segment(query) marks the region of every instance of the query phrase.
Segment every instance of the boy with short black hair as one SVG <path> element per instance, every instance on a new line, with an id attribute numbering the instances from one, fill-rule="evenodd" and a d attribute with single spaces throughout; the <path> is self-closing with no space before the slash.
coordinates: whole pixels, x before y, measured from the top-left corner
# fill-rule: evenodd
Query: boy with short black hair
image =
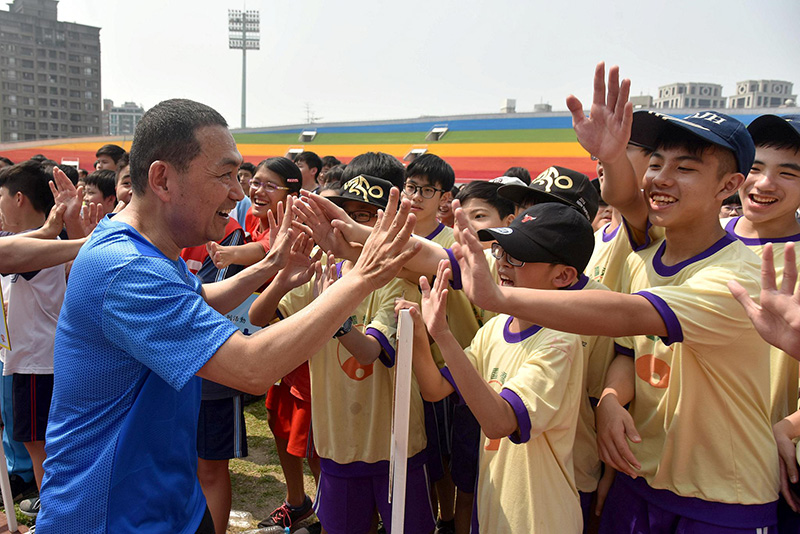
<path id="1" fill-rule="evenodd" d="M 53 384 L 53 357 L 55 330 L 66 287 L 66 274 L 64 264 L 28 273 L 3 276 L 3 293 L 8 303 L 7 322 L 12 343 L 10 350 L 2 349 L 4 360 L 3 375 L 12 375 L 13 439 L 24 443 L 31 457 L 37 485 L 41 486 L 45 453 L 45 436 Z M 0 175 L 0 216 L 5 231 L 19 233 L 38 228 L 43 225 L 55 201 L 48 185 L 51 177 L 40 162 L 27 161 L 5 169 Z M 39 510 L 39 499 L 27 501 L 29 506 L 22 511 L 35 516 Z"/>
<path id="2" fill-rule="evenodd" d="M 302 184 L 302 188 L 308 191 L 314 191 L 318 188 L 317 178 L 322 168 L 322 161 L 316 153 L 309 151 L 304 151 L 298 155 L 294 160 L 295 163 L 301 171 L 303 177 Z"/>
<path id="3" fill-rule="evenodd" d="M 98 170 L 88 175 L 84 181 L 84 202 L 88 204 L 91 202 L 102 205 L 105 213 L 112 213 L 117 205 L 116 186 L 117 175 L 115 171 L 109 170 Z"/>
<path id="4" fill-rule="evenodd" d="M 416 159 L 407 166 L 405 173 L 405 182 L 403 190 L 405 196 L 412 200 L 412 212 L 417 218 L 416 235 L 425 236 L 431 240 L 446 226 L 437 220 L 437 212 L 440 205 L 451 202 L 452 198 L 451 190 L 455 182 L 455 174 L 451 166 L 445 161 L 434 154 L 426 153 Z"/>
<path id="5" fill-rule="evenodd" d="M 459 202 L 466 215 L 471 227 L 476 231 L 487 228 L 494 228 L 508 226 L 514 218 L 515 207 L 513 202 L 498 195 L 498 190 L 502 184 L 475 180 L 463 186 L 455 197 Z M 492 242 L 483 242 L 487 249 Z"/>
<path id="6" fill-rule="evenodd" d="M 756 146 L 755 161 L 739 192 L 740 202 L 744 215 L 725 221 L 725 229 L 730 235 L 739 239 L 759 256 L 763 255 L 765 246 L 769 243 L 776 261 L 777 284 L 780 284 L 784 275 L 784 256 L 787 244 L 800 242 L 800 226 L 794 214 L 800 206 L 800 115 L 779 116 L 763 114 L 747 126 Z M 789 416 L 797 420 L 798 378 L 800 367 L 798 361 L 776 347 L 771 347 L 770 412 L 781 460 L 781 478 L 782 498 L 779 504 L 779 532 L 792 531 L 800 529 L 800 517 L 797 505 L 798 497 L 790 492 L 787 472 L 796 471 L 797 456 L 786 454 L 780 445 L 796 437 L 793 433 L 785 432 L 793 426 L 788 424 Z"/>
<path id="7" fill-rule="evenodd" d="M 105 144 L 96 153 L 97 160 L 95 164 L 95 170 L 109 170 L 116 171 L 118 160 L 127 152 L 121 147 L 114 144 Z"/>

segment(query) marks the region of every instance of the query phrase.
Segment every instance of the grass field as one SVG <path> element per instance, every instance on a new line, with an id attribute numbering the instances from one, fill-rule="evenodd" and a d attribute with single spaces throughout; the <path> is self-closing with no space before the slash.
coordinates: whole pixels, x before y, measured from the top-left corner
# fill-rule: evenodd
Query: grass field
<path id="1" fill-rule="evenodd" d="M 230 462 L 233 495 L 232 496 L 232 510 L 250 512 L 253 517 L 252 524 L 246 528 L 229 527 L 229 533 L 237 533 L 257 528 L 257 524 L 282 503 L 285 496 L 285 482 L 280 466 L 272 434 L 267 423 L 267 414 L 262 397 L 245 408 L 249 457 L 242 459 L 235 459 Z M 305 492 L 313 498 L 315 491 L 314 480 L 306 465 L 304 480 L 305 478 Z"/>

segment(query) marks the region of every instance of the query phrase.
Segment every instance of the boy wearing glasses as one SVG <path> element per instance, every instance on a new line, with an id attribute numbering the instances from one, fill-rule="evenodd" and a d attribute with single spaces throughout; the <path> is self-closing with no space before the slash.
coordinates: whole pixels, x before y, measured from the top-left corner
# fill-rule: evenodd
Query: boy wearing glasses
<path id="1" fill-rule="evenodd" d="M 578 493 L 573 473 L 573 448 L 583 390 L 584 353 L 580 336 L 554 331 L 508 315 L 497 315 L 479 330 L 470 346 L 463 350 L 448 326 L 445 306 L 451 292 L 447 288 L 450 267 L 442 260 L 432 289 L 426 278 L 419 280 L 423 291 L 422 314 L 412 305 L 403 302 L 397 307 L 410 307 L 415 321 L 414 370 L 424 399 L 432 401 L 446 397 L 455 391 L 470 407 L 482 428 L 478 483 L 476 488 L 478 525 L 473 524 L 473 531 L 492 532 L 580 532 L 582 523 Z M 593 237 L 590 222 L 570 207 L 554 203 L 544 203 L 525 210 L 509 227 L 479 230 L 481 241 L 495 240 L 491 253 L 496 257 L 500 285 L 550 290 L 573 290 L 582 288 L 588 279 L 581 274 L 592 253 Z M 440 371 L 432 359 L 427 340 L 428 331 L 440 347 L 447 366 Z M 525 496 L 525 505 L 520 507 L 519 496 Z"/>
<path id="2" fill-rule="evenodd" d="M 439 209 L 452 201 L 452 191 L 455 181 L 455 175 L 451 166 L 441 158 L 433 154 L 422 154 L 406 167 L 403 195 L 411 201 L 411 210 L 417 218 L 414 234 L 448 249 L 455 242 L 452 229 L 438 220 Z M 454 532 L 455 487 L 450 471 L 454 408 L 448 398 L 435 403 L 425 403 L 426 427 L 428 438 L 430 475 L 435 484 L 433 498 L 438 500 L 440 509 L 437 531 L 444 533 Z M 482 318 L 462 292 L 454 292 L 448 302 L 448 317 L 457 338 L 463 347 L 467 347 L 482 324 Z M 435 344 L 432 348 L 438 365 L 443 367 L 444 361 Z M 416 283 L 417 273 L 410 279 Z"/>

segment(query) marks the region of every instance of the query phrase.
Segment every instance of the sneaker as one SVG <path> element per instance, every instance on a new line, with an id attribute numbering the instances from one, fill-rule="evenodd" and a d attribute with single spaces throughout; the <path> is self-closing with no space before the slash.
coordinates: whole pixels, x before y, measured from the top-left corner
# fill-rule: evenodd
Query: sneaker
<path id="1" fill-rule="evenodd" d="M 33 497 L 37 495 L 38 491 L 35 480 L 32 478 L 30 482 L 26 482 L 23 478 L 13 473 L 9 478 L 11 490 L 14 502 L 18 502 L 24 499 Z M 0 508 L 2 508 L 2 502 L 0 502 Z"/>
<path id="2" fill-rule="evenodd" d="M 437 521 L 435 530 L 435 534 L 455 534 L 455 525 L 454 520 L 445 521 L 440 518 Z"/>
<path id="3" fill-rule="evenodd" d="M 40 500 L 37 496 L 35 498 L 23 500 L 19 505 L 20 511 L 25 515 L 29 517 L 36 517 L 40 510 Z"/>
<path id="4" fill-rule="evenodd" d="M 292 508 L 288 503 L 284 502 L 282 506 L 273 511 L 268 518 L 262 521 L 258 525 L 259 528 L 265 528 L 277 526 L 285 528 L 288 527 L 290 528 L 308 517 L 312 514 L 312 501 L 307 495 L 302 505 L 297 508 Z"/>

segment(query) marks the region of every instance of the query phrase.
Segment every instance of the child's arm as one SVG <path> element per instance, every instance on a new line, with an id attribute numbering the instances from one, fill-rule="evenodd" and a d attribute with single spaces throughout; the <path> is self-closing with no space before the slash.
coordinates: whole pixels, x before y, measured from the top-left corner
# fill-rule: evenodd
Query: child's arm
<path id="1" fill-rule="evenodd" d="M 216 268 L 221 269 L 232 264 L 246 266 L 253 265 L 265 257 L 266 253 L 263 246 L 258 242 L 254 242 L 233 246 L 224 246 L 212 241 L 206 244 L 206 248 Z"/>
<path id="2" fill-rule="evenodd" d="M 0 237 L 0 272 L 9 274 L 14 273 L 20 273 L 48 268 L 74 259 L 87 239 L 57 240 L 32 238 L 26 235 Z"/>
<path id="3" fill-rule="evenodd" d="M 296 213 L 303 213 L 301 219 L 313 229 L 315 239 L 335 235 L 337 246 L 342 250 L 342 254 L 337 253 L 337 257 L 344 257 L 354 262 L 361 250 L 352 246 L 348 242 L 362 243 L 369 235 L 369 228 L 354 221 L 339 207 L 326 198 L 310 194 L 308 206 L 296 203 Z M 439 262 L 449 257 L 445 249 L 436 243 L 423 238 L 412 237 L 409 246 L 418 246 L 421 251 L 411 258 L 399 276 L 416 284 L 420 275 L 431 277 L 436 273 Z M 410 210 L 410 204 L 407 199 L 401 201 L 398 189 L 392 188 L 386 213 L 393 213 L 395 209 Z M 455 202 L 453 209 L 461 205 Z"/>
<path id="4" fill-rule="evenodd" d="M 346 333 L 337 337 L 343 346 L 348 350 L 361 365 L 368 365 L 374 362 L 380 355 L 383 350 L 379 342 L 375 337 L 365 334 L 356 328 L 352 328 Z"/>
<path id="5" fill-rule="evenodd" d="M 309 256 L 314 244 L 304 233 L 292 244 L 287 266 L 280 270 L 273 280 L 252 304 L 248 314 L 250 322 L 254 325 L 263 327 L 270 323 L 277 315 L 278 304 L 284 295 L 293 289 L 307 283 L 319 268 L 320 250 L 313 258 Z"/>
<path id="6" fill-rule="evenodd" d="M 277 227 L 276 237 L 272 240 L 273 247 L 265 258 L 232 277 L 221 281 L 202 285 L 202 291 L 205 299 L 211 307 L 223 314 L 228 312 L 240 304 L 262 285 L 275 276 L 277 272 L 287 264 L 291 251 L 292 246 L 303 232 L 300 226 L 292 222 L 292 217 L 283 217 L 276 223 Z M 292 200 L 291 196 L 287 200 L 287 209 L 291 209 Z"/>
<path id="7" fill-rule="evenodd" d="M 636 176 L 632 165 L 628 158 L 626 149 L 631 136 L 632 114 L 632 105 L 628 100 L 630 88 L 630 80 L 619 81 L 619 68 L 614 66 L 609 69 L 608 89 L 606 92 L 605 73 L 605 66 L 603 61 L 595 67 L 593 99 L 589 117 L 586 117 L 581 102 L 571 94 L 567 99 L 567 105 L 573 116 L 573 126 L 579 143 L 591 154 L 598 158 L 603 164 L 604 176 L 602 187 L 602 197 L 610 205 L 617 208 L 632 228 L 645 233 L 647 225 L 647 206 L 641 191 L 641 176 Z"/>
<path id="8" fill-rule="evenodd" d="M 777 423 L 773 427 L 773 431 L 777 444 L 780 462 L 781 493 L 793 511 L 800 512 L 800 495 L 795 494 L 790 487 L 790 484 L 798 484 L 798 460 L 794 440 L 800 437 L 800 409 Z"/>
<path id="9" fill-rule="evenodd" d="M 446 316 L 446 303 L 450 274 L 449 262 L 443 260 L 439 265 L 436 279 L 432 288 L 425 277 L 420 278 L 420 286 L 422 293 L 422 303 L 423 317 L 430 333 L 437 344 L 447 364 L 447 368 L 458 386 L 461 394 L 487 437 L 493 440 L 508 436 L 519 430 L 517 417 L 511 405 L 498 394 L 478 373 L 449 329 Z"/>
<path id="10" fill-rule="evenodd" d="M 430 342 L 419 304 L 402 299 L 398 299 L 394 310 L 398 316 L 401 309 L 408 309 L 413 320 L 414 330 L 412 357 L 412 368 L 420 389 L 421 396 L 428 402 L 436 402 L 450 395 L 455 391 L 453 387 L 442 375 L 433 358 L 430 348 Z"/>
<path id="11" fill-rule="evenodd" d="M 623 407 L 634 399 L 635 381 L 634 358 L 619 353 L 612 362 L 607 373 L 605 386 L 596 409 L 597 437 L 599 456 L 606 464 L 635 478 L 641 465 L 631 451 L 627 440 L 637 443 L 642 441 L 636 429 L 631 414 Z"/>
<path id="12" fill-rule="evenodd" d="M 476 234 L 469 227 L 464 212 L 459 208 L 456 212 L 456 234 L 460 243 L 453 246 L 453 251 L 460 267 L 463 289 L 470 301 L 485 310 L 508 314 L 547 328 L 584 335 L 601 335 L 615 337 L 631 335 L 646 335 L 667 336 L 668 332 L 663 319 L 654 306 L 643 296 L 596 290 L 568 291 L 553 291 L 516 287 L 498 286 L 491 274 L 485 255 Z M 604 309 L 604 314 L 594 313 L 598 309 Z"/>
<path id="13" fill-rule="evenodd" d="M 800 289 L 794 290 L 797 279 L 797 267 L 795 255 L 794 243 L 786 243 L 784 255 L 784 270 L 781 288 L 777 290 L 772 244 L 766 244 L 762 254 L 761 284 L 760 305 L 755 303 L 749 296 L 746 290 L 736 281 L 727 282 L 732 294 L 743 307 L 761 337 L 770 344 L 782 350 L 794 358 L 800 360 Z"/>

